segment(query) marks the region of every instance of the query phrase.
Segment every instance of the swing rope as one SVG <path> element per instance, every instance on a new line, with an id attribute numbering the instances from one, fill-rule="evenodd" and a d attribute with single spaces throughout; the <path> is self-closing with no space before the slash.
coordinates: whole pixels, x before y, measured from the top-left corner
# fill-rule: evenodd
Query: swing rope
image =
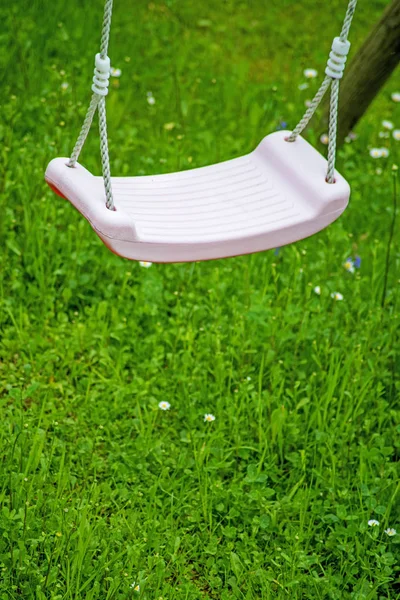
<path id="1" fill-rule="evenodd" d="M 99 118 L 100 145 L 102 168 L 106 199 L 106 205 L 108 209 L 115 210 L 112 191 L 108 145 L 106 113 L 106 98 L 108 91 L 110 72 L 110 60 L 108 56 L 108 50 L 112 16 L 113 0 L 105 0 L 100 53 L 96 55 L 92 89 L 93 93 L 81 130 L 68 163 L 71 168 L 75 166 L 90 130 L 96 110 L 98 110 Z M 357 0 L 349 0 L 345 18 L 340 36 L 334 39 L 325 72 L 326 76 L 306 112 L 287 140 L 289 142 L 294 142 L 308 124 L 332 82 L 331 92 L 328 143 L 328 166 L 326 180 L 329 184 L 334 182 L 339 91 L 339 82 L 343 75 L 345 65 L 350 46 L 348 35 L 357 3 Z"/>
<path id="2" fill-rule="evenodd" d="M 87 112 L 79 135 L 68 164 L 69 168 L 75 166 L 90 130 L 96 110 L 98 110 L 99 116 L 100 147 L 103 177 L 106 197 L 106 205 L 108 209 L 115 210 L 112 191 L 108 145 L 107 125 L 106 116 L 106 97 L 108 93 L 108 86 L 110 74 L 110 60 L 108 57 L 108 50 L 112 16 L 113 0 L 106 0 L 105 4 L 101 40 L 101 49 L 95 60 L 95 66 L 92 89 L 93 93 L 89 107 Z"/>
<path id="3" fill-rule="evenodd" d="M 334 39 L 326 70 L 325 69 L 326 76 L 310 105 L 304 115 L 287 140 L 294 143 L 300 133 L 305 129 L 315 112 L 327 90 L 332 83 L 331 91 L 329 119 L 328 148 L 328 165 L 326 181 L 331 184 L 335 182 L 334 176 L 336 155 L 336 147 L 339 95 L 339 82 L 343 75 L 345 65 L 350 46 L 348 40 L 348 36 L 358 0 L 349 0 L 349 2 L 346 13 L 340 36 Z"/>

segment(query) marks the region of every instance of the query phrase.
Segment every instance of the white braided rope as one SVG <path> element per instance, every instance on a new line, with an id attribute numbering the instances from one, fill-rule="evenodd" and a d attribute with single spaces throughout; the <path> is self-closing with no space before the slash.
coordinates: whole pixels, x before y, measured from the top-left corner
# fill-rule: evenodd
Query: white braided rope
<path id="1" fill-rule="evenodd" d="M 106 205 L 108 209 L 115 210 L 113 199 L 111 183 L 110 165 L 109 161 L 108 142 L 107 130 L 106 113 L 106 101 L 105 97 L 102 97 L 99 102 L 98 106 L 99 116 L 100 148 L 101 154 L 103 176 L 106 198 Z"/>
<path id="2" fill-rule="evenodd" d="M 105 5 L 103 19 L 102 31 L 101 40 L 101 47 L 100 54 L 102 59 L 105 59 L 108 53 L 109 40 L 110 36 L 111 25 L 113 4 L 113 0 L 106 0 Z"/>
<path id="3" fill-rule="evenodd" d="M 99 114 L 100 148 L 101 154 L 102 168 L 107 208 L 111 210 L 115 210 L 112 191 L 108 145 L 106 114 L 106 96 L 108 92 L 109 66 L 108 49 L 112 16 L 113 0 L 106 0 L 104 10 L 101 40 L 101 49 L 99 55 L 96 55 L 96 65 L 92 88 L 93 92 L 92 98 L 79 135 L 68 164 L 69 167 L 74 167 L 78 159 L 92 124 L 94 115 L 98 108 Z"/>
<path id="4" fill-rule="evenodd" d="M 74 167 L 79 157 L 81 151 L 86 140 L 88 134 L 91 127 L 95 112 L 96 112 L 100 96 L 94 93 L 93 93 L 90 104 L 85 117 L 81 130 L 75 145 L 68 164 L 69 167 Z"/>
<path id="5" fill-rule="evenodd" d="M 326 180 L 330 184 L 335 182 L 334 174 L 335 170 L 336 150 L 337 126 L 338 114 L 339 90 L 340 80 L 335 78 L 332 82 L 330 102 L 329 122 L 328 143 L 328 166 Z"/>
<path id="6" fill-rule="evenodd" d="M 332 80 L 330 77 L 326 76 L 304 115 L 296 127 L 291 134 L 286 140 L 290 142 L 294 142 L 308 124 L 315 112 L 323 97 L 328 89 L 330 85 Z"/>
<path id="7" fill-rule="evenodd" d="M 357 4 L 357 0 L 350 0 L 347 9 L 342 29 L 340 36 L 341 41 L 345 42 L 348 38 L 349 33 L 351 25 Z"/>
<path id="8" fill-rule="evenodd" d="M 339 97 L 340 79 L 333 79 L 331 90 L 328 139 L 328 167 L 326 181 L 331 184 L 335 182 L 334 171 L 335 173 L 336 152 L 337 130 L 338 115 Z M 351 25 L 357 4 L 357 0 L 350 0 L 347 9 L 344 21 L 340 35 L 340 41 L 344 43 L 347 41 Z"/>
<path id="9" fill-rule="evenodd" d="M 349 46 L 347 39 L 358 0 L 349 0 L 349 1 L 340 37 L 335 39 L 332 45 L 332 49 L 326 72 L 326 76 L 319 89 L 306 112 L 287 140 L 290 142 L 294 142 L 307 125 L 315 112 L 330 84 L 332 81 L 331 92 L 329 122 L 328 147 L 328 165 L 326 181 L 329 183 L 334 183 L 334 178 L 336 155 L 337 123 L 338 117 L 339 89 L 339 83 L 343 73 L 346 60 L 346 56 Z M 346 49 L 341 48 L 338 55 L 338 48 L 342 44 Z"/>

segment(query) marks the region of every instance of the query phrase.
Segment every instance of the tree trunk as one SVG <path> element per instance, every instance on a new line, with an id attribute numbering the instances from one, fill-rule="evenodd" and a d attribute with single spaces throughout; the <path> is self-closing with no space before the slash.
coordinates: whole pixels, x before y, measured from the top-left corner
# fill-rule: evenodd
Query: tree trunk
<path id="1" fill-rule="evenodd" d="M 344 78 L 340 85 L 339 115 L 338 124 L 338 135 L 337 142 L 339 146 L 365 112 L 379 91 L 400 61 L 400 0 L 391 0 L 380 20 L 373 28 L 357 53 L 346 68 Z M 326 128 L 329 116 L 329 105 L 327 105 L 320 129 Z M 368 1 L 364 8 L 368 11 Z"/>

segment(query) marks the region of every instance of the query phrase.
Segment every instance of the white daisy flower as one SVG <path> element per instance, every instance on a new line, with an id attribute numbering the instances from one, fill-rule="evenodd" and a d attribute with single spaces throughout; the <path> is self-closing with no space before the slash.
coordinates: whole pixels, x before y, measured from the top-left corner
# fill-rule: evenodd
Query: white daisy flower
<path id="1" fill-rule="evenodd" d="M 377 159 L 375 158 L 380 158 L 382 157 L 382 153 L 381 148 L 372 148 L 369 153 L 371 157 Z"/>
<path id="2" fill-rule="evenodd" d="M 170 409 L 171 406 L 169 402 L 165 401 L 163 401 L 159 403 L 158 406 L 160 409 L 165 411 Z"/>
<path id="3" fill-rule="evenodd" d="M 320 138 L 320 142 L 325 145 L 327 145 L 329 143 L 329 139 L 328 134 L 324 133 L 325 134 L 322 134 Z"/>
<path id="4" fill-rule="evenodd" d="M 379 521 L 378 521 L 374 519 L 370 519 L 368 522 L 368 525 L 372 527 L 380 526 L 379 525 Z"/>
<path id="5" fill-rule="evenodd" d="M 400 102 L 400 92 L 395 92 L 391 94 L 391 97 L 392 101 L 396 102 Z"/>
<path id="6" fill-rule="evenodd" d="M 315 286 L 313 289 L 314 293 L 318 295 L 322 294 L 321 293 L 321 289 L 320 286 Z"/>
<path id="7" fill-rule="evenodd" d="M 331 292 L 331 298 L 332 298 L 336 301 L 342 301 L 343 299 L 343 295 L 341 293 L 337 292 L 333 292 L 332 294 Z"/>
<path id="8" fill-rule="evenodd" d="M 381 153 L 381 156 L 385 158 L 387 158 L 389 155 L 389 150 L 386 148 L 382 148 L 380 149 Z"/>
<path id="9" fill-rule="evenodd" d="M 310 68 L 306 69 L 305 69 L 303 73 L 304 75 L 307 79 L 311 79 L 316 78 L 318 74 L 317 70 Z"/>
<path id="10" fill-rule="evenodd" d="M 206 422 L 210 422 L 215 421 L 215 416 L 211 414 L 205 414 L 204 417 L 204 421 Z"/>
<path id="11" fill-rule="evenodd" d="M 140 592 L 140 585 L 135 582 L 133 582 L 130 587 L 136 592 Z"/>
<path id="12" fill-rule="evenodd" d="M 396 141 L 400 141 L 400 129 L 395 129 L 392 133 L 393 137 Z"/>
<path id="13" fill-rule="evenodd" d="M 387 528 L 385 531 L 386 534 L 391 537 L 395 536 L 397 532 L 396 531 L 394 528 Z"/>
<path id="14" fill-rule="evenodd" d="M 120 68 L 113 68 L 113 66 L 110 70 L 110 74 L 112 77 L 119 78 L 121 76 L 122 72 Z"/>
<path id="15" fill-rule="evenodd" d="M 348 258 L 343 265 L 346 270 L 351 273 L 353 273 L 355 272 L 354 261 L 350 258 Z"/>
<path id="16" fill-rule="evenodd" d="M 62 82 L 61 84 L 61 88 L 64 92 L 65 91 L 69 88 L 69 83 L 67 82 Z"/>
<path id="17" fill-rule="evenodd" d="M 149 105 L 153 105 L 157 102 L 156 101 L 151 91 L 147 92 L 147 101 Z"/>
<path id="18" fill-rule="evenodd" d="M 148 268 L 152 266 L 152 262 L 144 261 L 139 261 L 139 264 L 141 267 Z"/>
<path id="19" fill-rule="evenodd" d="M 394 127 L 394 123 L 388 120 L 383 120 L 382 123 L 383 128 L 385 129 L 392 130 Z"/>

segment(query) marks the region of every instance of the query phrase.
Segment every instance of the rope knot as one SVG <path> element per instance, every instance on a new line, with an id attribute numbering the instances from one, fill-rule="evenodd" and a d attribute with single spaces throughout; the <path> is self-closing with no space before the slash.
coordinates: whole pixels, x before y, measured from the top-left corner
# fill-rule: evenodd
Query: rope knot
<path id="1" fill-rule="evenodd" d="M 343 76 L 345 66 L 350 47 L 350 43 L 348 40 L 344 41 L 339 38 L 341 37 L 335 37 L 332 43 L 331 51 L 329 57 L 325 71 L 325 74 L 333 79 L 341 79 Z"/>
<path id="2" fill-rule="evenodd" d="M 93 81 L 92 87 L 92 91 L 100 96 L 106 97 L 108 93 L 108 89 L 110 74 L 110 58 L 107 56 L 103 59 L 99 53 L 95 56 L 95 65 Z"/>

